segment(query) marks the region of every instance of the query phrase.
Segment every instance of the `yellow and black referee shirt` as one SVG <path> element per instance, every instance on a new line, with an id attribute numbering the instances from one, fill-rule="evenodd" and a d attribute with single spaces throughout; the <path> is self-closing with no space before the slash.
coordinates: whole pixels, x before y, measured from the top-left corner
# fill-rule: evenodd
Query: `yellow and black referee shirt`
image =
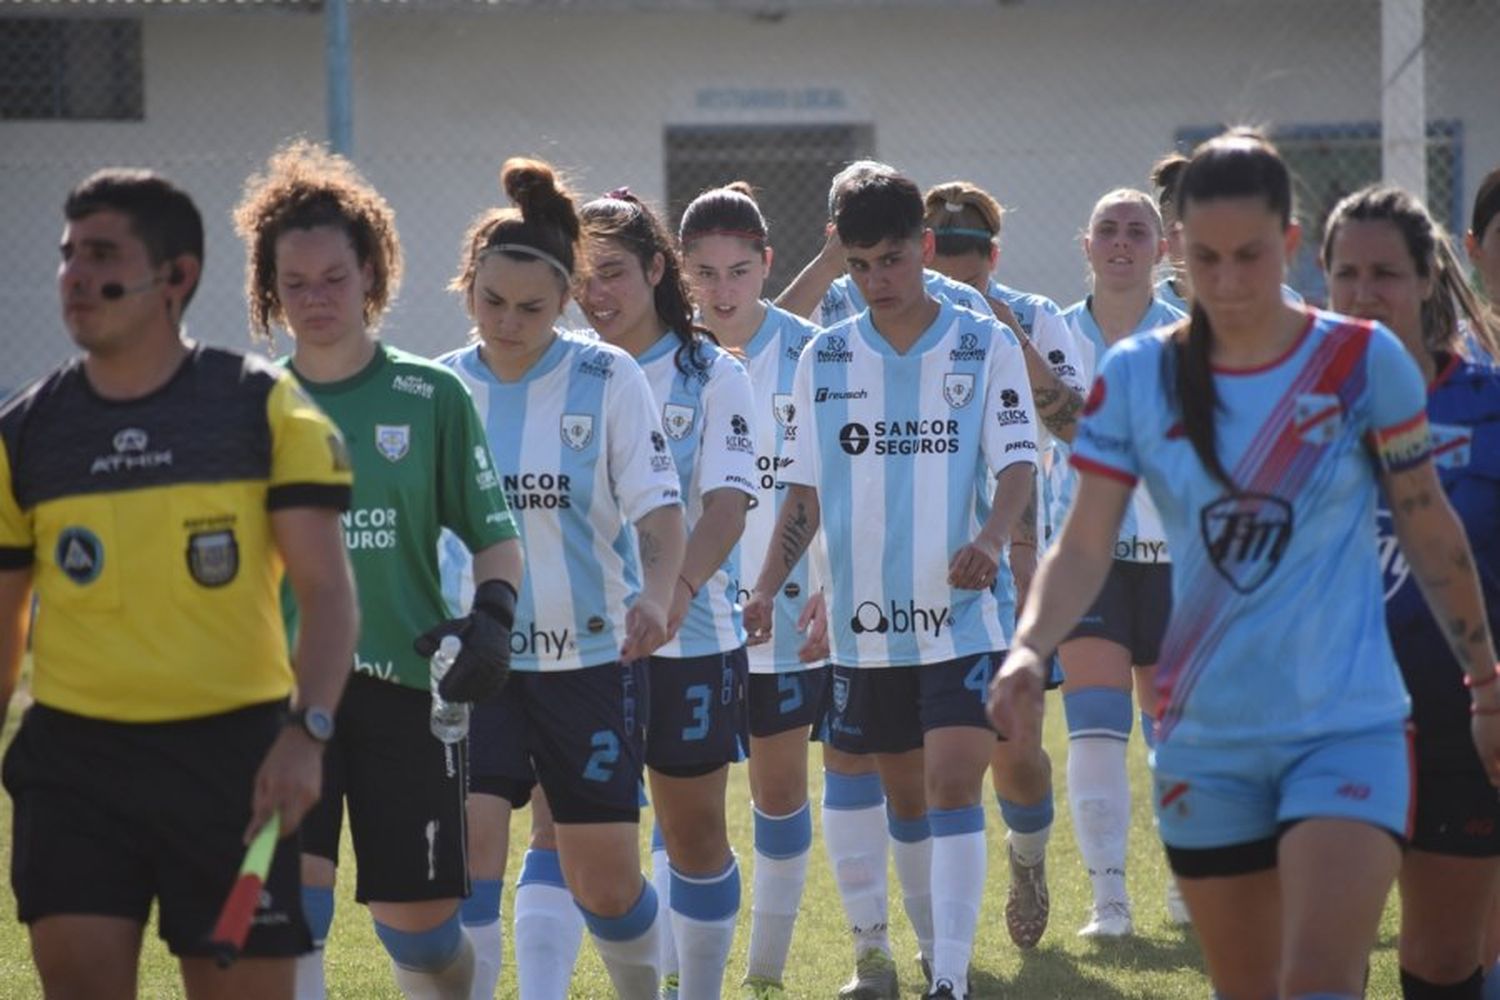
<path id="1" fill-rule="evenodd" d="M 127 401 L 104 400 L 90 389 L 80 359 L 68 363 L 0 408 L 0 570 L 33 567 L 39 606 L 33 634 L 33 694 L 40 703 L 69 712 L 122 722 L 166 721 L 214 714 L 288 695 L 293 682 L 277 596 L 283 569 L 271 532 L 270 511 L 292 507 L 348 508 L 351 478 L 347 453 L 335 427 L 286 374 L 266 362 L 228 350 L 196 346 L 167 385 L 145 397 Z"/>

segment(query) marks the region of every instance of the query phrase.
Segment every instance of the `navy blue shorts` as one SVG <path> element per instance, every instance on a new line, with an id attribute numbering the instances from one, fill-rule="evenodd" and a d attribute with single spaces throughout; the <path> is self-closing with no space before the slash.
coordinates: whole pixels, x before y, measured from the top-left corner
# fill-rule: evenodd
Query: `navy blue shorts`
<path id="1" fill-rule="evenodd" d="M 1003 652 L 972 655 L 944 662 L 907 667 L 869 668 L 832 667 L 829 719 L 829 744 L 846 753 L 902 753 L 922 747 L 924 734 L 933 729 L 962 726 L 992 730 L 985 707 L 990 681 L 1005 656 Z"/>
<path id="2" fill-rule="evenodd" d="M 1416 731 L 1414 741 L 1414 784 L 1415 804 L 1410 840 L 1412 848 L 1438 854 L 1468 857 L 1500 857 L 1500 791 L 1490 784 L 1471 740 L 1465 729 L 1436 738 L 1425 737 L 1420 729 Z"/>
<path id="3" fill-rule="evenodd" d="M 475 707 L 470 732 L 473 790 L 499 794 L 516 804 L 516 798 L 499 789 L 524 788 L 523 806 L 536 782 L 543 787 L 557 823 L 637 822 L 639 818 L 639 789 L 642 773 L 646 714 L 650 690 L 646 660 L 624 664 L 611 663 L 575 670 L 546 672 L 514 671 L 500 695 Z"/>
<path id="4" fill-rule="evenodd" d="M 174 955 L 204 957 L 210 953 L 206 942 L 244 856 L 243 833 L 250 820 L 253 777 L 283 724 L 284 704 L 272 703 L 189 720 L 159 723 L 115 723 L 34 705 L 27 711 L 4 759 L 4 784 L 14 803 L 11 877 L 21 922 L 67 914 L 113 916 L 144 924 L 157 901 L 159 934 Z M 297 836 L 279 841 L 243 955 L 254 957 L 290 957 L 310 951 L 311 941 L 301 907 Z"/>
<path id="5" fill-rule="evenodd" d="M 748 658 L 744 646 L 726 653 L 690 658 L 650 657 L 650 708 L 646 744 L 646 763 L 651 769 L 672 777 L 694 777 L 711 772 L 726 764 L 743 760 L 748 739 L 746 701 Z"/>
<path id="6" fill-rule="evenodd" d="M 360 902 L 406 902 L 463 897 L 469 893 L 464 803 L 468 784 L 466 743 L 445 745 L 430 734 L 431 693 L 357 673 L 349 679 L 337 713 L 335 735 L 323 755 L 323 795 L 303 823 L 303 851 L 337 862 L 346 802 L 356 862 L 356 899 Z"/>
<path id="7" fill-rule="evenodd" d="M 1157 662 L 1171 609 L 1171 563 L 1143 563 L 1115 560 L 1098 596 L 1067 637 L 1073 639 L 1089 637 L 1107 639 L 1129 650 L 1132 665 L 1151 666 Z"/>
<path id="8" fill-rule="evenodd" d="M 812 726 L 812 738 L 818 737 L 826 711 L 826 699 L 831 668 L 825 665 L 799 671 L 772 673 L 750 673 L 748 684 L 748 715 L 750 736 L 757 738 L 767 738 L 805 726 Z"/>

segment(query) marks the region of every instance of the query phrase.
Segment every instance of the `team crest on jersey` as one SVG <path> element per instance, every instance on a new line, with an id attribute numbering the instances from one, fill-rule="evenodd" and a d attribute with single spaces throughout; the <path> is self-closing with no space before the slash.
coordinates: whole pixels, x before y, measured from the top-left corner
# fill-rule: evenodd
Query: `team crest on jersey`
<path id="1" fill-rule="evenodd" d="M 1462 426 L 1434 424 L 1430 427 L 1433 445 L 1433 458 L 1436 465 L 1444 469 L 1456 469 L 1468 466 L 1471 460 L 1472 430 Z"/>
<path id="2" fill-rule="evenodd" d="M 663 429 L 667 436 L 675 440 L 683 440 L 691 431 L 695 421 L 696 411 L 694 407 L 682 404 L 668 403 L 663 406 Z"/>
<path id="3" fill-rule="evenodd" d="M 946 373 L 943 379 L 943 396 L 952 408 L 961 408 L 967 405 L 972 400 L 974 392 L 974 375 L 967 373 Z"/>
<path id="4" fill-rule="evenodd" d="M 792 395 L 777 393 L 773 395 L 773 415 L 778 424 L 784 427 L 793 421 L 795 416 L 795 408 Z"/>
<path id="5" fill-rule="evenodd" d="M 204 587 L 218 587 L 228 584 L 236 577 L 239 565 L 239 550 L 233 530 L 223 529 L 192 533 L 188 539 L 187 559 L 189 570 L 194 580 Z"/>
<path id="6" fill-rule="evenodd" d="M 410 443 L 410 425 L 383 425 L 377 424 L 375 428 L 375 440 L 376 448 L 383 457 L 392 462 L 400 461 L 408 454 Z"/>
<path id="7" fill-rule="evenodd" d="M 1343 409 L 1338 396 L 1333 394 L 1310 393 L 1297 395 L 1294 405 L 1294 424 L 1298 438 L 1306 444 L 1325 445 L 1333 442 L 1341 430 L 1343 421 Z"/>
<path id="8" fill-rule="evenodd" d="M 574 450 L 582 450 L 591 442 L 593 434 L 593 416 L 588 414 L 574 414 L 564 413 L 561 417 L 561 436 L 564 443 Z"/>
<path id="9" fill-rule="evenodd" d="M 99 577 L 104 565 L 104 550 L 100 539 L 89 529 L 79 526 L 70 526 L 60 533 L 55 547 L 54 556 L 57 565 L 68 578 L 80 586 L 91 583 Z"/>
<path id="10" fill-rule="evenodd" d="M 1200 516 L 1200 530 L 1210 559 L 1216 570 L 1241 594 L 1248 594 L 1258 589 L 1275 570 L 1290 543 L 1293 532 L 1293 508 L 1285 500 L 1271 495 L 1245 493 L 1224 497 L 1202 509 Z"/>

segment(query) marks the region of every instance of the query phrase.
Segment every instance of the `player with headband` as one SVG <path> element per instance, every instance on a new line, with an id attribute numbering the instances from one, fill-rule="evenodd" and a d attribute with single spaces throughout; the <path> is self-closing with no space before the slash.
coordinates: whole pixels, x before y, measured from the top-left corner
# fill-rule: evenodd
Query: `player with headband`
<path id="1" fill-rule="evenodd" d="M 485 211 L 465 237 L 460 271 L 449 286 L 462 297 L 475 323 L 476 342 L 439 359 L 462 377 L 474 396 L 533 567 L 520 592 L 512 682 L 499 697 L 476 708 L 471 735 L 475 771 L 469 798 L 477 894 L 465 906 L 470 926 L 481 927 L 492 962 L 473 996 L 492 998 L 499 969 L 499 908 L 512 808 L 524 806 L 539 781 L 548 807 L 523 863 L 515 916 L 520 995 L 541 1000 L 565 997 L 578 944 L 576 913 L 579 908 L 620 997 L 656 997 L 661 937 L 667 933 L 665 902 L 640 873 L 637 834 L 647 706 L 647 657 L 668 639 L 674 588 L 678 586 L 684 539 L 679 482 L 649 383 L 625 352 L 590 337 L 559 332 L 556 324 L 580 276 L 580 222 L 572 195 L 543 161 L 513 157 L 504 164 L 500 180 L 514 207 Z M 464 567 L 445 558 L 447 587 Z"/>
<path id="2" fill-rule="evenodd" d="M 469 893 L 464 816 L 467 776 L 465 743 L 441 744 L 430 732 L 431 697 L 428 659 L 443 634 L 459 633 L 464 646 L 446 681 L 453 701 L 476 701 L 503 683 L 522 554 L 479 424 L 460 381 L 445 369 L 384 342 L 378 325 L 399 285 L 402 263 L 393 210 L 347 159 L 300 140 L 275 152 L 262 172 L 248 179 L 234 220 L 247 249 L 247 290 L 254 333 L 269 342 L 275 326 L 286 330 L 294 344 L 287 365 L 302 387 L 336 422 L 349 440 L 355 471 L 354 498 L 343 532 L 360 591 L 362 626 L 353 672 L 325 763 L 324 796 L 308 820 L 303 839 L 304 902 L 320 947 L 331 926 L 340 835 L 346 799 L 356 858 L 356 899 L 368 906 L 377 936 L 391 958 L 397 984 L 407 996 L 467 999 L 474 971 L 474 950 L 460 923 L 459 901 Z M 437 581 L 437 541 L 443 528 L 455 531 L 475 556 L 479 586 L 469 614 L 451 621 Z M 299 962 L 298 1000 L 319 1000 L 325 993 L 322 947 Z M 289 630 L 297 629 L 296 607 L 289 605 Z"/>
<path id="3" fill-rule="evenodd" d="M 587 203 L 581 211 L 590 271 L 578 297 L 587 318 L 605 341 L 626 350 L 643 368 L 661 411 L 661 425 L 681 481 L 689 535 L 669 614 L 670 640 L 653 653 L 650 663 L 651 711 L 645 751 L 653 804 L 668 865 L 654 864 L 653 877 L 669 897 L 675 953 L 665 951 L 665 992 L 694 1000 L 720 996 L 740 902 L 740 872 L 728 840 L 725 812 L 728 764 L 742 758 L 746 739 L 745 690 L 748 667 L 741 611 L 738 545 L 749 506 L 758 496 L 753 391 L 744 367 L 694 323 L 691 299 L 672 238 L 649 207 L 624 188 Z"/>
<path id="4" fill-rule="evenodd" d="M 752 798 L 755 861 L 745 994 L 755 1000 L 782 997 L 786 959 L 805 883 L 812 836 L 812 820 L 807 794 L 807 758 L 810 733 L 821 724 L 828 677 L 826 623 L 822 593 L 803 559 L 774 599 L 774 642 L 749 646 L 748 722 L 750 735 L 749 780 Z M 785 492 L 775 480 L 784 452 L 783 433 L 794 414 L 790 395 L 798 357 L 818 328 L 761 298 L 772 260 L 767 225 L 748 185 L 741 182 L 701 193 L 685 209 L 679 229 L 685 268 L 704 322 L 722 346 L 742 357 L 755 392 L 752 419 L 760 502 L 748 512 L 742 544 L 742 577 L 754 580 Z M 741 602 L 750 598 L 742 586 Z"/>
<path id="5" fill-rule="evenodd" d="M 353 656 L 358 614 L 337 516 L 350 500 L 349 456 L 335 426 L 299 392 L 291 376 L 260 359 L 188 341 L 179 325 L 202 275 L 204 226 L 193 200 L 166 179 L 147 171 L 112 169 L 93 174 L 67 195 L 58 279 L 63 321 L 82 353 L 0 407 L 0 705 L 9 706 L 27 644 L 33 588 L 39 600 L 31 638 L 33 699 L 4 758 L 4 783 L 14 802 L 12 886 L 46 996 L 134 997 L 142 935 L 154 903 L 159 936 L 178 960 L 187 997 L 292 997 L 295 957 L 311 945 L 298 893 L 296 829 L 319 795 L 323 752 Z M 207 938 L 251 840 L 274 814 L 282 832 L 240 962 L 217 969 Z M 305 613 L 290 661 L 277 601 L 284 575 Z"/>

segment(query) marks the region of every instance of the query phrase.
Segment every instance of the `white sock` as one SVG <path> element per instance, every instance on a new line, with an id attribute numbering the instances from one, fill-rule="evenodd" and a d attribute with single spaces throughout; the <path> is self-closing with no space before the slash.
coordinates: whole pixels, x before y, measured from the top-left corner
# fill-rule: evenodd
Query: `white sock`
<path id="1" fill-rule="evenodd" d="M 653 827 L 652 844 L 652 861 L 651 882 L 663 912 L 662 928 L 660 933 L 661 945 L 660 971 L 663 978 L 679 973 L 679 964 L 673 923 L 666 914 L 670 904 L 671 890 L 670 865 L 659 825 Z"/>
<path id="2" fill-rule="evenodd" d="M 902 820 L 888 816 L 888 824 L 895 867 L 902 893 L 904 909 L 912 926 L 921 954 L 932 961 L 934 940 L 932 898 L 932 836 L 927 814 L 912 820 Z"/>
<path id="3" fill-rule="evenodd" d="M 887 876 L 887 833 L 884 795 L 877 775 L 851 776 L 826 771 L 822 821 L 825 847 L 854 941 L 855 957 L 874 948 L 889 955 Z"/>
<path id="4" fill-rule="evenodd" d="M 931 882 L 934 937 L 931 961 L 934 983 L 947 978 L 954 986 L 956 995 L 962 997 L 968 993 L 967 974 L 984 891 L 987 858 L 983 806 L 974 806 L 950 810 L 931 810 L 929 814 L 933 830 L 931 854 Z"/>
<path id="5" fill-rule="evenodd" d="M 801 808 L 785 816 L 769 816 L 754 808 L 755 845 L 751 925 L 746 974 L 781 982 L 805 885 L 810 852 L 811 830 L 810 806 L 805 802 Z"/>
<path id="6" fill-rule="evenodd" d="M 410 969 L 392 962 L 395 982 L 407 1000 L 469 1000 L 475 969 L 475 952 L 468 935 L 464 933 L 459 951 L 448 965 L 439 970 L 429 971 Z"/>
<path id="7" fill-rule="evenodd" d="M 297 957 L 295 964 L 295 979 L 294 996 L 295 1000 L 325 1000 L 326 994 L 324 964 L 324 949 L 316 946 L 313 951 Z"/>
<path id="8" fill-rule="evenodd" d="M 655 891 L 649 883 L 643 883 L 640 897 L 630 911 L 618 918 L 606 918 L 584 912 L 584 918 L 592 935 L 597 950 L 606 967 L 618 1000 L 657 1000 L 660 975 L 659 966 L 661 949 L 659 929 L 665 921 Z"/>
<path id="9" fill-rule="evenodd" d="M 1064 697 L 1070 736 L 1067 765 L 1068 797 L 1080 853 L 1089 872 L 1096 906 L 1111 901 L 1128 902 L 1125 873 L 1131 804 L 1125 751 L 1133 717 L 1129 693 L 1107 688 L 1085 688 Z"/>
<path id="10" fill-rule="evenodd" d="M 503 928 L 500 916 L 502 885 L 499 879 L 473 878 L 471 884 L 471 895 L 463 901 L 460 912 L 464 930 L 473 945 L 475 957 L 475 969 L 469 1000 L 494 1000 L 501 972 L 503 959 Z"/>
<path id="11" fill-rule="evenodd" d="M 1007 840 L 1022 865 L 1032 866 L 1044 860 L 1050 837 L 1051 824 L 1036 831 L 1023 833 L 1013 830 L 1007 832 Z"/>
<path id="12" fill-rule="evenodd" d="M 740 876 L 737 860 L 733 857 L 721 873 L 702 877 L 686 876 L 672 869 L 671 917 L 678 948 L 679 974 L 679 995 L 682 1000 L 716 1000 L 720 995 L 733 939 L 741 895 Z"/>
<path id="13" fill-rule="evenodd" d="M 529 1000 L 563 999 L 567 994 L 585 929 L 585 921 L 572 896 L 565 887 L 538 881 L 525 881 L 518 885 L 515 893 L 513 938 L 516 957 L 519 994 Z"/>

